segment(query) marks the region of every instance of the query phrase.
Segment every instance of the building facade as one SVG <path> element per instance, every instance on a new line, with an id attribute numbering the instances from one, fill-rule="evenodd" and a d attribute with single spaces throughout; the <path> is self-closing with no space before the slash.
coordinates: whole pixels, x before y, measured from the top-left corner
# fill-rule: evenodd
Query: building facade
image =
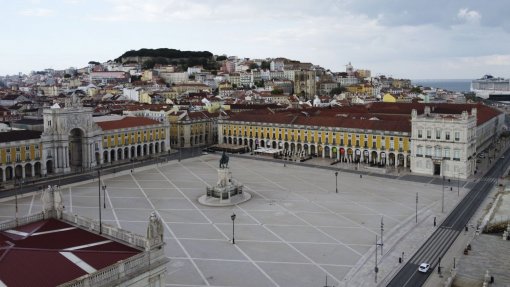
<path id="1" fill-rule="evenodd" d="M 342 110 L 326 109 L 313 109 L 308 112 L 295 111 L 291 112 L 258 114 L 252 113 L 233 114 L 229 119 L 221 119 L 218 123 L 218 139 L 220 143 L 249 146 L 252 150 L 262 147 L 287 150 L 293 153 L 302 151 L 306 154 L 348 163 L 363 163 L 371 165 L 383 166 L 410 167 L 410 124 L 399 120 L 386 121 L 354 118 L 342 113 Z"/>
<path id="2" fill-rule="evenodd" d="M 43 112 L 44 132 L 24 130 L 0 133 L 0 177 L 1 181 L 26 178 L 56 173 L 66 173 L 86 170 L 115 161 L 133 159 L 168 152 L 170 148 L 169 133 L 169 125 L 167 121 L 161 122 L 144 117 L 92 118 L 93 109 L 82 106 L 77 96 L 73 96 L 72 99 L 67 99 L 64 108 L 55 105 Z"/>
<path id="3" fill-rule="evenodd" d="M 218 129 L 217 124 L 220 113 L 210 113 L 205 111 L 195 112 L 180 111 L 169 115 L 169 120 L 171 124 L 170 135 L 170 143 L 172 147 L 180 147 L 185 148 L 211 145 L 217 143 L 218 134 Z"/>
<path id="4" fill-rule="evenodd" d="M 373 166 L 385 167 L 406 168 L 413 173 L 431 175 L 466 178 L 474 174 L 476 167 L 476 154 L 495 141 L 504 129 L 504 114 L 486 105 L 458 104 L 382 103 L 381 102 L 357 106 L 321 109 L 313 108 L 302 110 L 269 111 L 265 110 L 239 113 L 218 121 L 218 143 L 248 146 L 252 151 L 262 147 L 283 150 L 294 154 L 303 152 L 308 155 L 331 159 L 336 162 L 361 163 Z"/>
<path id="5" fill-rule="evenodd" d="M 470 112 L 464 111 L 460 114 L 452 114 L 434 113 L 430 107 L 425 107 L 425 112 L 419 116 L 416 110 L 412 111 L 412 121 L 411 170 L 416 173 L 431 175 L 437 175 L 451 177 L 466 178 L 474 173 L 476 166 L 476 134 L 477 112 L 476 108 L 472 108 Z"/>

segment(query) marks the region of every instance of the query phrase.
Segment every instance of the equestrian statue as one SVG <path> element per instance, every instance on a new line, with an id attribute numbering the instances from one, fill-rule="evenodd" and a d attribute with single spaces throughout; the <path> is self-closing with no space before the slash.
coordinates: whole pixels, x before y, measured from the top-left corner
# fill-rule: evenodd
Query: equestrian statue
<path id="1" fill-rule="evenodd" d="M 222 156 L 223 157 L 221 157 L 219 165 L 220 168 L 228 168 L 229 157 L 226 154 L 224 150 Z"/>

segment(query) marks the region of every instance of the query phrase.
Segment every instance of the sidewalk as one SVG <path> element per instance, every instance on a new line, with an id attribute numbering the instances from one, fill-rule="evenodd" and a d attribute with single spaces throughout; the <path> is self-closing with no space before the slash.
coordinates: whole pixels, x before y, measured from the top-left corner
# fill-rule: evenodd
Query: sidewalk
<path id="1" fill-rule="evenodd" d="M 380 250 L 378 247 L 378 265 L 379 271 L 377 275 L 378 279 L 376 284 L 374 271 L 375 263 L 375 246 L 370 250 L 347 275 L 344 280 L 344 286 L 384 286 L 390 282 L 393 277 L 431 235 L 437 227 L 433 226 L 434 216 L 438 227 L 449 213 L 441 213 L 441 204 L 437 202 L 422 208 L 418 215 L 418 223 L 415 222 L 415 216 L 410 217 L 402 224 L 387 233 L 390 235 L 384 239 L 383 258 L 380 257 Z M 463 188 L 461 190 L 461 196 L 455 197 L 445 198 L 445 210 L 448 211 L 454 208 L 460 200 L 464 197 L 468 190 Z M 403 262 L 399 264 L 399 258 L 404 254 Z"/>
<path id="2" fill-rule="evenodd" d="M 456 266 L 458 266 L 459 260 L 462 257 L 464 249 L 472 241 L 479 236 L 476 232 L 476 227 L 478 220 L 484 216 L 485 210 L 489 203 L 493 201 L 498 187 L 494 187 L 482 203 L 469 222 L 467 232 L 461 232 L 456 240 L 448 250 L 441 260 L 442 275 L 438 274 L 437 269 L 432 271 L 432 272 L 424 286 L 429 287 L 444 286 L 445 282 L 456 272 L 453 267 L 454 259 L 456 262 Z"/>

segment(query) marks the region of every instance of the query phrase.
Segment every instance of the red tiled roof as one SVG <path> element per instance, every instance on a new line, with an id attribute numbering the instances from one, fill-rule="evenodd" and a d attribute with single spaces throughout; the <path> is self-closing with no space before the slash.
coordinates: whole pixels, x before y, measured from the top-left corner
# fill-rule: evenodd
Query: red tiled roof
<path id="1" fill-rule="evenodd" d="M 88 273 L 60 253 L 69 252 L 78 257 L 84 262 L 97 270 L 113 264 L 120 260 L 126 259 L 140 253 L 141 251 L 119 243 L 114 242 L 65 251 L 66 248 L 101 242 L 109 239 L 78 228 L 67 230 L 60 230 L 75 227 L 66 223 L 53 219 L 48 219 L 16 228 L 15 231 L 26 232 L 27 235 L 17 235 L 4 231 L 0 231 L 0 280 L 8 286 L 55 286 L 70 281 Z M 55 231 L 50 233 L 38 234 L 45 231 Z"/>
<path id="2" fill-rule="evenodd" d="M 333 108 L 311 108 L 302 110 L 290 109 L 282 111 L 271 112 L 267 109 L 263 109 L 255 111 L 243 112 L 231 115 L 229 120 L 236 121 L 302 125 L 309 126 L 339 127 L 350 128 L 390 131 L 411 132 L 411 113 L 412 109 L 416 109 L 419 114 L 423 114 L 425 106 L 430 106 L 433 113 L 446 114 L 460 114 L 464 111 L 471 113 L 472 108 L 477 108 L 477 124 L 480 125 L 500 114 L 502 112 L 488 106 L 480 104 L 433 104 L 429 103 L 425 104 L 421 103 L 382 103 L 378 102 L 365 105 L 345 106 Z"/>
<path id="3" fill-rule="evenodd" d="M 123 129 L 124 128 L 138 127 L 143 126 L 161 124 L 158 121 L 143 117 L 126 117 L 120 120 L 117 120 L 98 122 L 97 123 L 102 130 Z"/>

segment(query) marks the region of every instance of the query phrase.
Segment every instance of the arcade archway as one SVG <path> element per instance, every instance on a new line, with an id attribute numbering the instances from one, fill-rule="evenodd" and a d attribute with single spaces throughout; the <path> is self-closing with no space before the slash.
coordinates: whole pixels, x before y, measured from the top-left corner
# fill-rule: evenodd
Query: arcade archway
<path id="1" fill-rule="evenodd" d="M 70 131 L 69 138 L 69 162 L 71 167 L 82 167 L 83 165 L 83 138 L 84 134 L 82 130 L 78 128 L 75 128 Z"/>

